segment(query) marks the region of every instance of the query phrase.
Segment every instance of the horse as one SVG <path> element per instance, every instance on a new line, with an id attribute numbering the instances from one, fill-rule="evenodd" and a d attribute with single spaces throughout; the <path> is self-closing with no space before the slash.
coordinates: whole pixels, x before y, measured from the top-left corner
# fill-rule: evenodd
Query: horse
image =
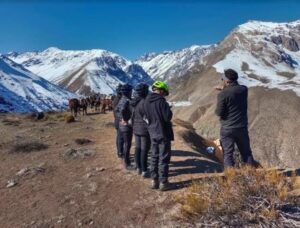
<path id="1" fill-rule="evenodd" d="M 75 117 L 76 117 L 78 112 L 80 108 L 80 103 L 78 99 L 74 98 L 73 98 L 69 100 L 69 107 L 71 114 Z"/>
<path id="2" fill-rule="evenodd" d="M 87 115 L 87 111 L 88 103 L 87 99 L 83 98 L 80 100 L 80 108 L 82 108 L 82 111 L 83 115 Z"/>
<path id="3" fill-rule="evenodd" d="M 95 112 L 100 111 L 100 107 L 102 102 L 101 103 L 101 99 L 102 98 L 98 97 L 97 98 L 95 101 Z"/>

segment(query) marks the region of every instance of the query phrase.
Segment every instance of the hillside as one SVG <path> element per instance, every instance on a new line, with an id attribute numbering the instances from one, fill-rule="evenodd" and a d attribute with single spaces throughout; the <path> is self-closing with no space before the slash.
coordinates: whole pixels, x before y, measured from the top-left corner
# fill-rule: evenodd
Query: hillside
<path id="1" fill-rule="evenodd" d="M 139 66 L 114 53 L 105 50 L 97 49 L 81 51 L 67 51 L 52 47 L 40 52 L 10 53 L 7 56 L 27 69 L 36 74 L 55 84 L 62 86 L 67 89 L 78 94 L 87 95 L 93 93 L 97 93 L 110 94 L 114 92 L 116 87 L 119 83 L 129 83 L 134 85 L 138 82 L 152 82 L 152 80 L 146 72 Z"/>
<path id="2" fill-rule="evenodd" d="M 187 184 L 191 183 L 191 177 L 196 178 L 204 176 L 206 172 L 221 171 L 221 165 L 193 150 L 180 136 L 184 129 L 175 123 L 175 130 L 177 139 L 173 146 L 172 158 L 170 172 L 170 180 L 176 190 L 169 192 L 154 191 L 149 188 L 151 180 L 142 178 L 134 172 L 125 172 L 122 162 L 115 155 L 115 132 L 112 113 L 104 114 L 97 114 L 88 110 L 90 115 L 86 116 L 79 116 L 75 123 L 66 124 L 63 117 L 65 113 L 58 113 L 46 114 L 46 118 L 40 121 L 29 120 L 26 116 L 18 114 L 0 114 L 0 153 L 2 158 L 0 162 L 1 203 L 0 208 L 0 223 L 2 227 L 62 227 L 66 226 L 77 227 L 113 227 L 128 226 L 132 227 L 141 226 L 145 227 L 162 226 L 172 226 L 177 223 L 169 215 L 173 210 L 174 205 L 173 198 L 176 194 L 184 189 Z M 133 160 L 134 143 L 131 152 Z"/>
<path id="3" fill-rule="evenodd" d="M 203 64 L 203 58 L 207 55 L 214 50 L 215 45 L 202 45 L 204 46 L 193 45 L 193 46 L 181 50 L 173 51 L 166 51 L 162 53 L 150 53 L 143 56 L 137 60 L 135 62 L 141 66 L 153 79 L 169 81 L 173 78 L 179 78 L 184 75 L 188 73 L 190 69 L 199 64 Z"/>
<path id="4" fill-rule="evenodd" d="M 299 36 L 300 21 L 289 23 L 270 23 L 251 21 L 236 28 L 208 55 L 204 59 L 206 65 L 198 65 L 193 68 L 191 73 L 184 75 L 180 81 L 173 80 L 173 90 L 172 101 L 188 102 L 190 105 L 183 108 L 177 108 L 175 113 L 178 117 L 191 122 L 200 134 L 206 137 L 213 138 L 219 137 L 219 122 L 214 113 L 217 93 L 213 88 L 220 82 L 220 73 L 226 68 L 230 67 L 238 71 L 240 75 L 239 83 L 249 86 L 249 127 L 252 147 L 255 157 L 264 164 L 269 166 L 290 167 L 300 166 L 300 132 L 298 128 L 300 121 L 298 117 L 300 113 L 300 101 L 299 60 L 300 52 L 298 48 L 300 43 Z"/>
<path id="5" fill-rule="evenodd" d="M 49 82 L 44 79 L 37 76 L 27 70 L 20 65 L 16 63 L 4 56 L 0 56 L 0 112 L 31 112 L 38 111 L 59 110 L 67 108 L 68 100 L 70 98 L 76 96 L 72 93 L 65 90 Z"/>

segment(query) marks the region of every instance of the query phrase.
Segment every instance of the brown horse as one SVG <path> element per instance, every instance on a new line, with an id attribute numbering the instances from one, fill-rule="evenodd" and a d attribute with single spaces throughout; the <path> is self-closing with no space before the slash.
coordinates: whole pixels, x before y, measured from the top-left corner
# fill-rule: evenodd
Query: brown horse
<path id="1" fill-rule="evenodd" d="M 95 103 L 94 107 L 95 105 L 95 112 L 100 111 L 100 107 L 102 102 L 100 97 L 98 97 L 97 99 L 96 97 Z"/>
<path id="2" fill-rule="evenodd" d="M 78 99 L 74 98 L 72 99 L 70 99 L 69 102 L 69 107 L 71 114 L 75 117 L 76 117 L 80 108 L 80 103 Z"/>
<path id="3" fill-rule="evenodd" d="M 87 115 L 87 111 L 88 103 L 87 99 L 83 98 L 80 100 L 80 107 L 82 110 L 83 115 Z"/>

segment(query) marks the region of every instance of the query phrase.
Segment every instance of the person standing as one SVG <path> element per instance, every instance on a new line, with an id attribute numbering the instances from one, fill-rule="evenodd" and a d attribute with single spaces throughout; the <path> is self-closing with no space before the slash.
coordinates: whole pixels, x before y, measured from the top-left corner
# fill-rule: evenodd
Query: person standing
<path id="1" fill-rule="evenodd" d="M 123 157 L 124 165 L 125 169 L 130 170 L 132 169 L 130 159 L 130 152 L 133 134 L 131 120 L 132 112 L 132 108 L 130 103 L 131 99 L 132 91 L 132 86 L 128 84 L 126 84 L 121 87 L 121 92 L 122 96 L 120 100 L 117 105 L 116 112 L 119 122 L 119 130 L 122 135 L 123 139 L 124 140 L 122 145 L 123 151 L 124 156 Z"/>
<path id="2" fill-rule="evenodd" d="M 148 152 L 150 148 L 150 137 L 148 132 L 147 125 L 144 119 L 144 100 L 147 95 L 149 91 L 149 87 L 147 84 L 141 83 L 136 86 L 134 90 L 135 90 L 134 97 L 131 103 L 133 108 L 132 122 L 133 128 L 133 132 L 135 136 L 135 161 L 137 170 L 139 175 L 142 175 L 143 178 L 147 177 L 147 168 Z"/>
<path id="3" fill-rule="evenodd" d="M 166 100 L 165 97 L 169 95 L 169 89 L 167 84 L 163 82 L 159 81 L 155 81 L 151 88 L 153 92 L 146 97 L 144 107 L 145 113 L 145 117 L 148 124 L 148 130 L 150 135 L 151 141 L 151 165 L 150 169 L 152 181 L 151 189 L 159 189 L 163 191 L 170 189 L 170 183 L 168 182 L 169 166 L 171 155 L 171 143 L 174 139 L 174 135 L 171 120 L 173 115 L 169 105 Z"/>
<path id="4" fill-rule="evenodd" d="M 220 136 L 221 140 L 221 144 L 223 148 L 224 154 L 224 167 L 226 168 L 234 166 L 234 149 L 236 144 L 240 152 L 242 159 L 244 163 L 251 166 L 255 166 L 255 163 L 250 146 L 250 141 L 248 131 L 248 123 L 247 110 L 248 104 L 247 100 L 248 96 L 248 91 L 247 87 L 239 84 L 237 80 L 238 80 L 238 76 L 237 72 L 232 69 L 226 69 L 222 78 L 223 83 L 222 87 L 216 87 L 216 89 L 221 91 L 218 95 L 217 102 L 217 106 L 215 112 L 217 116 L 219 116 L 221 124 Z"/>
<path id="5" fill-rule="evenodd" d="M 118 104 L 122 96 L 121 91 L 122 86 L 123 85 L 119 84 L 116 89 L 116 96 L 113 100 L 112 105 L 114 117 L 114 123 L 116 131 L 116 140 L 117 154 L 118 158 L 123 158 L 123 148 L 124 140 L 122 135 L 120 131 L 119 130 L 119 124 L 120 120 L 118 117 L 116 110 Z"/>

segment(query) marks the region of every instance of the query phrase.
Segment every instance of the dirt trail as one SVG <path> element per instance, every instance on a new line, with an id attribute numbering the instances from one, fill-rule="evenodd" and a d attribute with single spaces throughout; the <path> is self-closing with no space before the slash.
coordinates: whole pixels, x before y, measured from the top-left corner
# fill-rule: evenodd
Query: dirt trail
<path id="1" fill-rule="evenodd" d="M 54 118 L 44 121 L 35 122 L 20 116 L 0 115 L 0 203 L 0 227 L 7 227 L 140 227 L 176 226 L 170 215 L 175 205 L 173 197 L 185 188 L 192 180 L 202 176 L 207 172 L 214 172 L 221 169 L 220 165 L 211 160 L 205 158 L 193 150 L 177 135 L 176 140 L 172 145 L 173 149 L 170 170 L 170 181 L 174 184 L 175 190 L 164 192 L 149 190 L 150 179 L 143 179 L 134 172 L 124 171 L 121 161 L 117 159 L 115 145 L 115 130 L 113 126 L 113 118 L 112 113 L 79 117 L 76 123 L 67 124 Z M 13 145 L 20 141 L 29 141 L 37 140 L 48 145 L 48 149 L 27 153 L 9 153 Z M 78 138 L 90 139 L 92 142 L 85 145 L 79 145 L 74 142 Z M 78 149 L 90 156 L 70 158 Z M 27 169 L 25 173 L 17 175 L 20 170 L 32 167 L 42 167 L 42 169 Z M 8 180 L 13 180 L 16 186 L 10 188 L 6 187 Z M 183 128 L 175 123 L 175 133 L 179 132 Z M 130 153 L 133 154 L 134 144 Z M 7 118 L 13 120 L 7 122 Z M 76 150 L 70 152 L 71 148 Z"/>

